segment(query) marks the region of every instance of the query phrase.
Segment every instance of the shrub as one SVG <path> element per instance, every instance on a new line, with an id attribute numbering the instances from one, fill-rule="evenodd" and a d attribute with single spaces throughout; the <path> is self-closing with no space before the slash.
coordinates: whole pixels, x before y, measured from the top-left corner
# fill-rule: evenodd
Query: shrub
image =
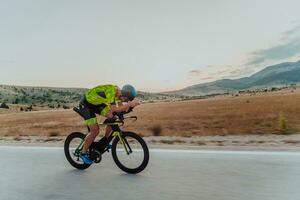
<path id="1" fill-rule="evenodd" d="M 50 137 L 54 137 L 59 136 L 59 133 L 57 132 L 50 132 L 48 136 Z"/>
<path id="2" fill-rule="evenodd" d="M 150 129 L 152 132 L 154 136 L 160 136 L 162 131 L 162 129 L 161 125 L 155 125 L 151 128 Z"/>
<path id="3" fill-rule="evenodd" d="M 65 105 L 63 105 L 63 109 L 70 109 L 70 107 Z"/>
<path id="4" fill-rule="evenodd" d="M 14 104 L 18 104 L 20 100 L 17 98 L 11 103 Z"/>
<path id="5" fill-rule="evenodd" d="M 176 143 L 172 140 L 162 140 L 159 142 L 163 143 L 168 144 L 172 144 Z"/>
<path id="6" fill-rule="evenodd" d="M 60 138 L 47 138 L 45 139 L 41 139 L 41 141 L 46 142 L 57 142 L 63 140 Z"/>
<path id="7" fill-rule="evenodd" d="M 16 141 L 21 141 L 23 139 L 19 136 L 15 136 L 13 139 Z"/>
<path id="8" fill-rule="evenodd" d="M 287 124 L 286 120 L 283 114 L 281 113 L 280 112 L 279 119 L 279 129 L 280 133 L 285 134 L 287 134 L 288 133 Z"/>
<path id="9" fill-rule="evenodd" d="M 9 107 L 6 103 L 2 103 L 0 106 L 0 108 L 9 109 Z"/>
<path id="10" fill-rule="evenodd" d="M 32 111 L 33 108 L 32 105 L 31 105 L 27 107 L 26 110 L 27 111 Z"/>

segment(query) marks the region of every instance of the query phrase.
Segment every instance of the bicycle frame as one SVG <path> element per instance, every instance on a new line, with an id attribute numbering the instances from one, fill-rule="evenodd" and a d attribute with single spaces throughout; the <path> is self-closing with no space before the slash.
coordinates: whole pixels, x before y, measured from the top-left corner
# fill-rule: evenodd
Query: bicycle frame
<path id="1" fill-rule="evenodd" d="M 109 137 L 109 142 L 116 138 L 117 137 L 120 141 L 120 142 L 123 146 L 128 156 L 131 152 L 132 154 L 132 150 L 127 141 L 127 140 L 122 138 L 122 132 L 119 127 L 120 123 L 123 124 L 123 122 L 121 122 L 117 121 L 119 122 L 109 123 L 102 123 L 98 125 L 101 126 L 111 126 L 112 128 L 112 132 Z M 85 140 L 83 139 L 75 150 L 75 153 L 79 155 L 83 147 L 84 142 Z M 89 128 L 88 129 L 89 131 Z"/>
<path id="2" fill-rule="evenodd" d="M 121 133 L 120 131 L 117 131 L 113 132 L 114 139 L 116 137 L 118 137 L 125 150 L 128 156 L 131 152 L 132 153 L 131 147 L 129 145 L 126 139 L 124 139 L 121 137 Z M 128 145 L 128 150 L 127 148 Z"/>

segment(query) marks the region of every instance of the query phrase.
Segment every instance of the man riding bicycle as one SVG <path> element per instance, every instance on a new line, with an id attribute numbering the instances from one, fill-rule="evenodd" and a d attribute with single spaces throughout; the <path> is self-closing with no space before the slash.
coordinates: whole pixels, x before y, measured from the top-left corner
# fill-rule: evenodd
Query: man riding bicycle
<path id="1" fill-rule="evenodd" d="M 133 99 L 137 96 L 137 92 L 134 87 L 130 85 L 126 85 L 122 87 L 122 91 L 118 86 L 112 85 L 100 85 L 86 91 L 83 98 L 79 104 L 79 109 L 80 109 L 85 121 L 85 124 L 89 127 L 90 131 L 86 137 L 80 157 L 85 164 L 92 164 L 93 162 L 89 157 L 88 153 L 88 149 L 95 139 L 99 133 L 99 126 L 97 122 L 96 114 L 102 115 L 108 119 L 113 119 L 113 113 L 126 112 L 131 108 L 137 107 L 140 103 Z M 101 140 L 105 148 L 109 142 L 107 138 L 109 137 L 112 131 L 111 127 L 107 125 L 105 136 Z M 128 103 L 122 103 L 126 101 Z"/>

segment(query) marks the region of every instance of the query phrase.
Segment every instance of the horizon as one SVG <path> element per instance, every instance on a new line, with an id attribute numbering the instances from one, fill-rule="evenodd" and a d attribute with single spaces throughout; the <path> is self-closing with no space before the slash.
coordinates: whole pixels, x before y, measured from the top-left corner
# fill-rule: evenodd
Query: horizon
<path id="1" fill-rule="evenodd" d="M 90 88 L 100 84 L 110 83 L 121 86 L 126 83 L 132 83 L 139 91 L 152 92 L 161 92 L 177 90 L 193 85 L 210 82 L 221 79 L 236 79 L 252 75 L 265 67 L 278 63 L 300 60 L 300 19 L 297 9 L 300 2 L 295 0 L 276 2 L 269 0 L 261 1 L 243 2 L 232 0 L 226 2 L 204 1 L 192 1 L 188 2 L 174 1 L 170 4 L 166 1 L 133 1 L 129 3 L 113 1 L 92 1 L 87 4 L 75 0 L 71 4 L 66 1 L 41 1 L 31 0 L 26 2 L 18 1 L 2 2 L 0 8 L 0 22 L 2 29 L 0 33 L 0 67 L 1 71 L 0 80 L 5 85 L 42 87 L 79 88 Z M 279 15 L 284 10 L 289 10 L 283 15 Z"/>
<path id="2" fill-rule="evenodd" d="M 21 85 L 9 84 L 11 85 L 5 84 L 1 84 L 0 82 L 0 86 L 7 86 L 24 87 L 43 88 L 47 88 L 70 89 L 90 89 L 86 87 L 71 87 L 55 86 L 44 86 L 42 85 L 38 86 L 26 85 Z M 278 65 L 288 63 L 293 63 L 300 62 L 300 60 L 296 60 L 298 61 L 288 62 L 283 62 L 267 66 L 266 66 L 259 71 L 252 74 L 248 76 L 243 76 L 235 78 L 229 79 L 230 80 L 236 80 L 242 78 L 250 77 L 255 74 L 267 68 Z M 160 92 L 151 92 L 139 90 L 137 91 L 148 93 L 165 93 L 175 91 L 177 90 L 162 91 Z M 209 82 L 199 83 L 202 84 L 206 84 L 221 80 L 225 80 L 223 79 L 219 79 Z M 190 85 L 183 88 L 177 89 L 180 90 L 181 90 L 191 86 L 197 85 L 199 84 L 193 84 L 195 85 Z M 119 87 L 121 87 L 120 85 Z"/>

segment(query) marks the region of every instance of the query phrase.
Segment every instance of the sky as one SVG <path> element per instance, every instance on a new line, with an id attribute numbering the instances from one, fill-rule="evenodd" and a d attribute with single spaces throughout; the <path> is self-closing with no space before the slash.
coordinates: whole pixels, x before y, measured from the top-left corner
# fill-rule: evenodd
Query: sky
<path id="1" fill-rule="evenodd" d="M 0 84 L 35 86 L 71 87 L 89 88 L 97 85 L 110 83 L 121 86 L 127 83 L 135 85 L 137 89 L 150 92 L 166 91 L 180 89 L 190 85 L 212 81 L 223 78 L 237 78 L 251 75 L 269 65 L 300 59 L 300 0 L 190 0 L 100 0 L 96 1 L 72 0 L 0 0 Z"/>

